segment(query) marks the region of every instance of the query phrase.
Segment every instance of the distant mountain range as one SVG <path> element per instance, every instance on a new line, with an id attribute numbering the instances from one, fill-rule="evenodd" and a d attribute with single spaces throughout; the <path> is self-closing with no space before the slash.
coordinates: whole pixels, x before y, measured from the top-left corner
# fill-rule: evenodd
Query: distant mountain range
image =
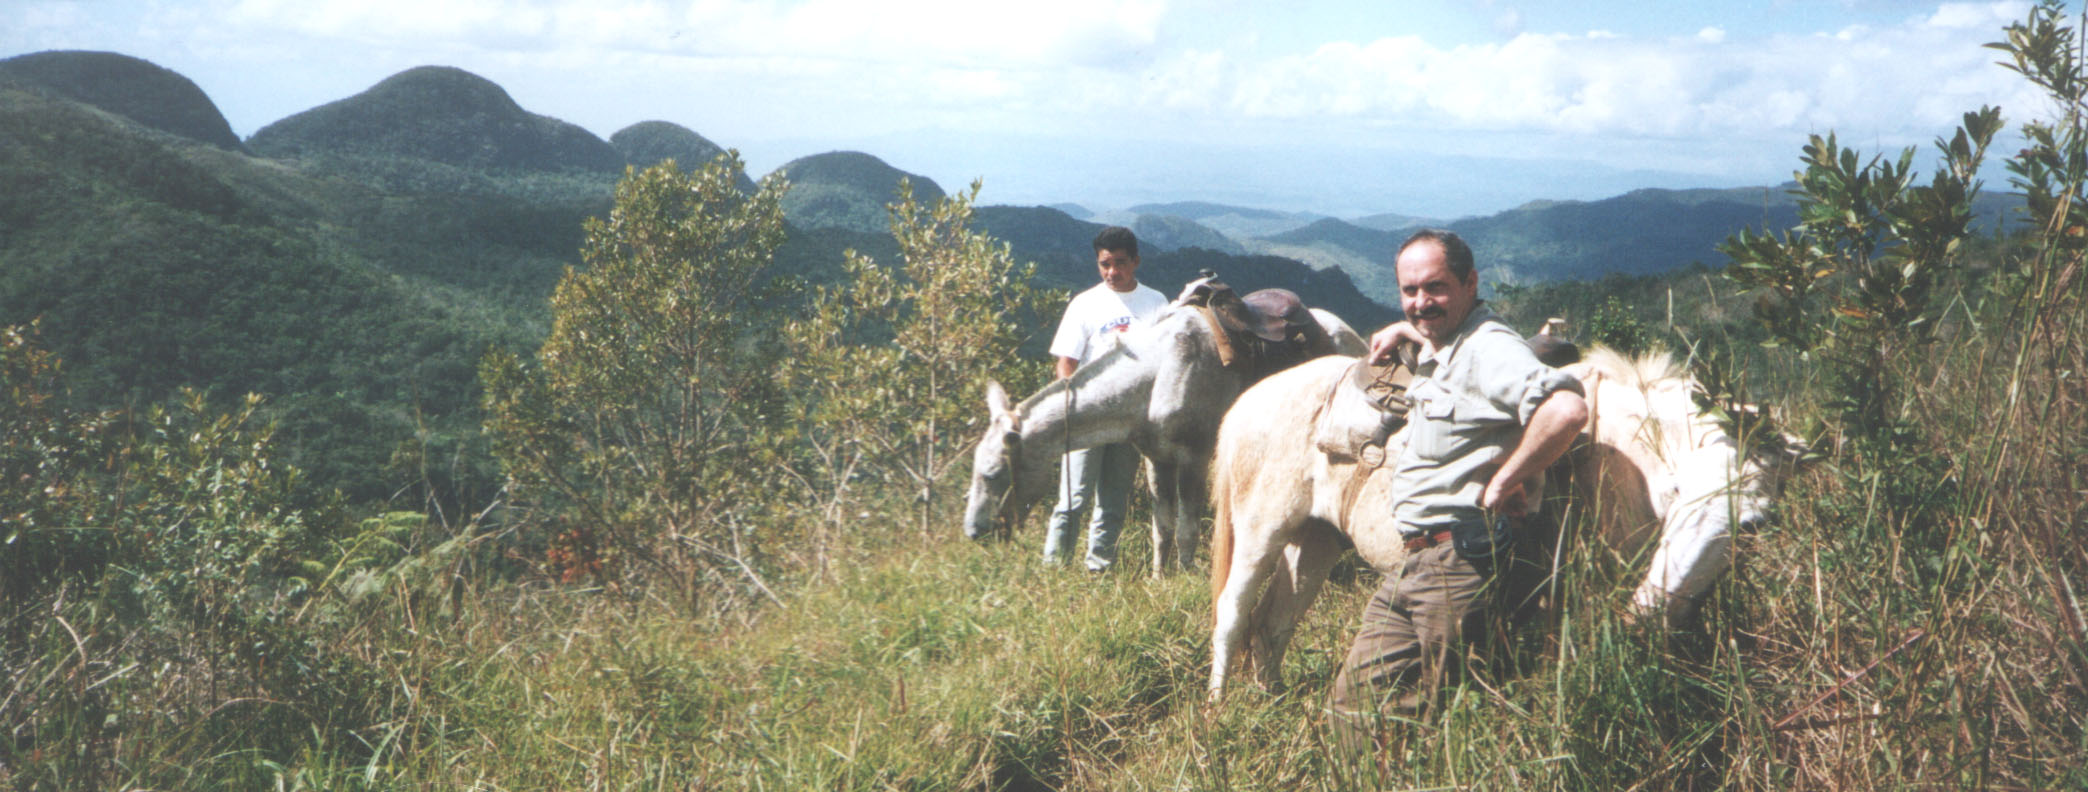
<path id="1" fill-rule="evenodd" d="M 384 472 L 410 437 L 456 449 L 477 440 L 475 361 L 488 345 L 532 349 L 547 329 L 546 297 L 564 269 L 578 265 L 582 221 L 605 213 L 623 170 L 669 159 L 694 168 L 724 149 L 693 131 L 661 120 L 634 124 L 603 140 L 574 125 L 526 111 L 500 86 L 457 68 L 421 67 L 396 74 L 355 95 L 281 119 L 241 142 L 206 95 L 180 74 L 116 53 L 46 52 L 0 62 L 0 324 L 41 319 L 48 344 L 66 358 L 76 398 L 97 405 L 156 400 L 180 385 L 269 394 L 304 465 L 362 498 L 379 496 L 391 486 Z M 1076 291 L 1096 282 L 1090 239 L 1107 223 L 1130 225 L 1144 242 L 1142 279 L 1169 294 L 1206 269 L 1244 289 L 1284 286 L 1367 331 L 1395 317 L 1393 251 L 1413 226 L 1444 221 L 1388 215 L 1348 219 L 1201 202 L 1180 202 L 1098 210 L 1077 205 L 978 207 L 974 223 L 1036 266 L 1039 285 Z M 1779 187 L 1744 190 L 1643 190 L 1599 201 L 1535 203 L 1496 215 L 1447 221 L 1474 244 L 1488 284 L 1663 272 L 1697 261 L 1720 265 L 1712 245 L 1742 227 L 1782 229 L 1794 222 L 1794 203 Z M 902 178 L 925 203 L 945 196 L 944 187 L 863 152 L 828 152 L 795 159 L 776 170 L 792 186 L 784 201 L 791 231 L 775 269 L 816 283 L 837 278 L 847 249 L 894 262 L 885 209 Z M 2000 216 L 2006 197 L 1982 205 L 1982 216 Z"/>
<path id="2" fill-rule="evenodd" d="M 578 265 L 584 219 L 605 214 L 624 168 L 671 158 L 694 168 L 722 149 L 691 130 L 656 121 L 632 125 L 604 141 L 573 125 L 526 111 L 499 86 L 461 70 L 433 67 L 405 71 L 353 96 L 281 119 L 241 142 L 192 81 L 137 59 L 113 53 L 53 52 L 0 60 L 0 324 L 39 322 L 41 342 L 63 358 L 72 401 L 93 406 L 152 403 L 187 385 L 229 400 L 249 391 L 266 395 L 293 463 L 359 501 L 383 499 L 405 481 L 433 478 L 439 490 L 488 492 L 498 477 L 479 445 L 476 364 L 489 345 L 530 351 L 548 330 L 548 294 L 564 270 Z M 860 152 L 806 156 L 777 170 L 789 182 L 789 235 L 774 270 L 818 283 L 838 277 L 847 249 L 897 263 L 883 208 L 903 177 L 923 202 L 944 197 L 942 186 Z M 1169 249 L 1156 238 L 1141 275 L 1170 293 L 1203 268 L 1219 270 L 1244 288 L 1283 284 L 1363 325 L 1386 322 L 1393 312 L 1357 293 L 1347 278 L 1293 261 Z M 977 227 L 1012 243 L 1018 259 L 1038 263 L 1040 285 L 1071 290 L 1096 282 L 1090 240 L 1101 227 L 1053 209 L 980 207 Z"/>

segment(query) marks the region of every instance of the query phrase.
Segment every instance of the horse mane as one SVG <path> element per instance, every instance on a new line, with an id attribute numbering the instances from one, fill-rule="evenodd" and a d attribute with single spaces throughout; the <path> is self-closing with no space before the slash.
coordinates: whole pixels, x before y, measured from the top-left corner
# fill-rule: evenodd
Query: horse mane
<path id="1" fill-rule="evenodd" d="M 1017 416 L 1030 417 L 1034 406 L 1049 398 L 1064 398 L 1065 389 L 1084 385 L 1098 377 L 1120 359 L 1134 359 L 1126 346 L 1118 342 L 1102 355 L 1079 366 L 1070 377 L 1054 379 L 1020 402 L 1013 410 Z"/>
<path id="2" fill-rule="evenodd" d="M 1585 354 L 1581 362 L 1597 374 L 1645 391 L 1650 391 L 1670 382 L 1690 383 L 1692 377 L 1666 352 L 1648 352 L 1634 358 L 1607 346 L 1595 345 Z"/>

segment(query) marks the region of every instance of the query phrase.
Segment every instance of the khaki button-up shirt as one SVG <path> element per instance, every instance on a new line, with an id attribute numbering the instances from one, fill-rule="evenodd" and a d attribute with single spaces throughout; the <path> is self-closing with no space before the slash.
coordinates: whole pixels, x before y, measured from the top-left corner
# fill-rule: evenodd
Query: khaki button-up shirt
<path id="1" fill-rule="evenodd" d="M 1424 354 L 1408 390 L 1410 425 L 1394 474 L 1394 515 L 1406 533 L 1434 533 L 1462 522 L 1485 519 L 1480 499 L 1500 461 L 1518 445 L 1534 410 L 1553 393 L 1564 389 L 1585 396 L 1581 383 L 1573 376 L 1538 362 L 1523 338 L 1483 305 L 1477 305 L 1449 341 Z"/>

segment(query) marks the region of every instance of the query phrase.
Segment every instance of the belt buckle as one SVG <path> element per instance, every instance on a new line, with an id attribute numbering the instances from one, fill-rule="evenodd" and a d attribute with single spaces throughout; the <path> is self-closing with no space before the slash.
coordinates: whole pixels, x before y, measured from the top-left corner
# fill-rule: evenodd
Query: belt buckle
<path id="1" fill-rule="evenodd" d="M 1452 535 L 1451 531 L 1445 530 L 1432 533 L 1422 533 L 1407 538 L 1404 544 L 1405 550 L 1410 553 L 1426 549 L 1449 541 Z"/>

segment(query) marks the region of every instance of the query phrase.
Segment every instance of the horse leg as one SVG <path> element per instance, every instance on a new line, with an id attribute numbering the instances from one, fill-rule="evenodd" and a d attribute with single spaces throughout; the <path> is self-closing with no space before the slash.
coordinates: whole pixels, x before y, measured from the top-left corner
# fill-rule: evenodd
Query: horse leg
<path id="1" fill-rule="evenodd" d="M 1153 552 L 1153 576 L 1157 578 L 1164 575 L 1175 551 L 1171 535 L 1175 529 L 1179 505 L 1177 464 L 1149 460 L 1147 473 L 1152 495 L 1151 533 Z"/>
<path id="2" fill-rule="evenodd" d="M 1273 533 L 1255 532 L 1251 520 L 1234 523 L 1244 529 L 1235 533 L 1236 541 L 1231 554 L 1229 573 L 1223 589 L 1214 602 L 1213 653 L 1209 695 L 1211 702 L 1221 699 L 1224 680 L 1252 632 L 1253 620 L 1258 611 L 1256 599 L 1263 583 L 1274 570 L 1277 556 Z M 1230 526 L 1216 526 L 1213 530 L 1228 530 Z"/>
<path id="3" fill-rule="evenodd" d="M 1186 571 L 1195 568 L 1196 554 L 1202 527 L 1202 507 L 1208 495 L 1207 465 L 1184 464 L 1178 467 L 1174 492 L 1176 505 L 1173 523 L 1174 558 L 1179 568 Z"/>
<path id="4" fill-rule="evenodd" d="M 1274 576 L 1256 608 L 1252 621 L 1255 631 L 1251 641 L 1258 682 L 1266 689 L 1275 690 L 1281 685 L 1281 664 L 1298 623 L 1316 598 L 1342 550 L 1330 530 L 1314 525 L 1303 530 L 1284 549 L 1283 574 Z"/>

